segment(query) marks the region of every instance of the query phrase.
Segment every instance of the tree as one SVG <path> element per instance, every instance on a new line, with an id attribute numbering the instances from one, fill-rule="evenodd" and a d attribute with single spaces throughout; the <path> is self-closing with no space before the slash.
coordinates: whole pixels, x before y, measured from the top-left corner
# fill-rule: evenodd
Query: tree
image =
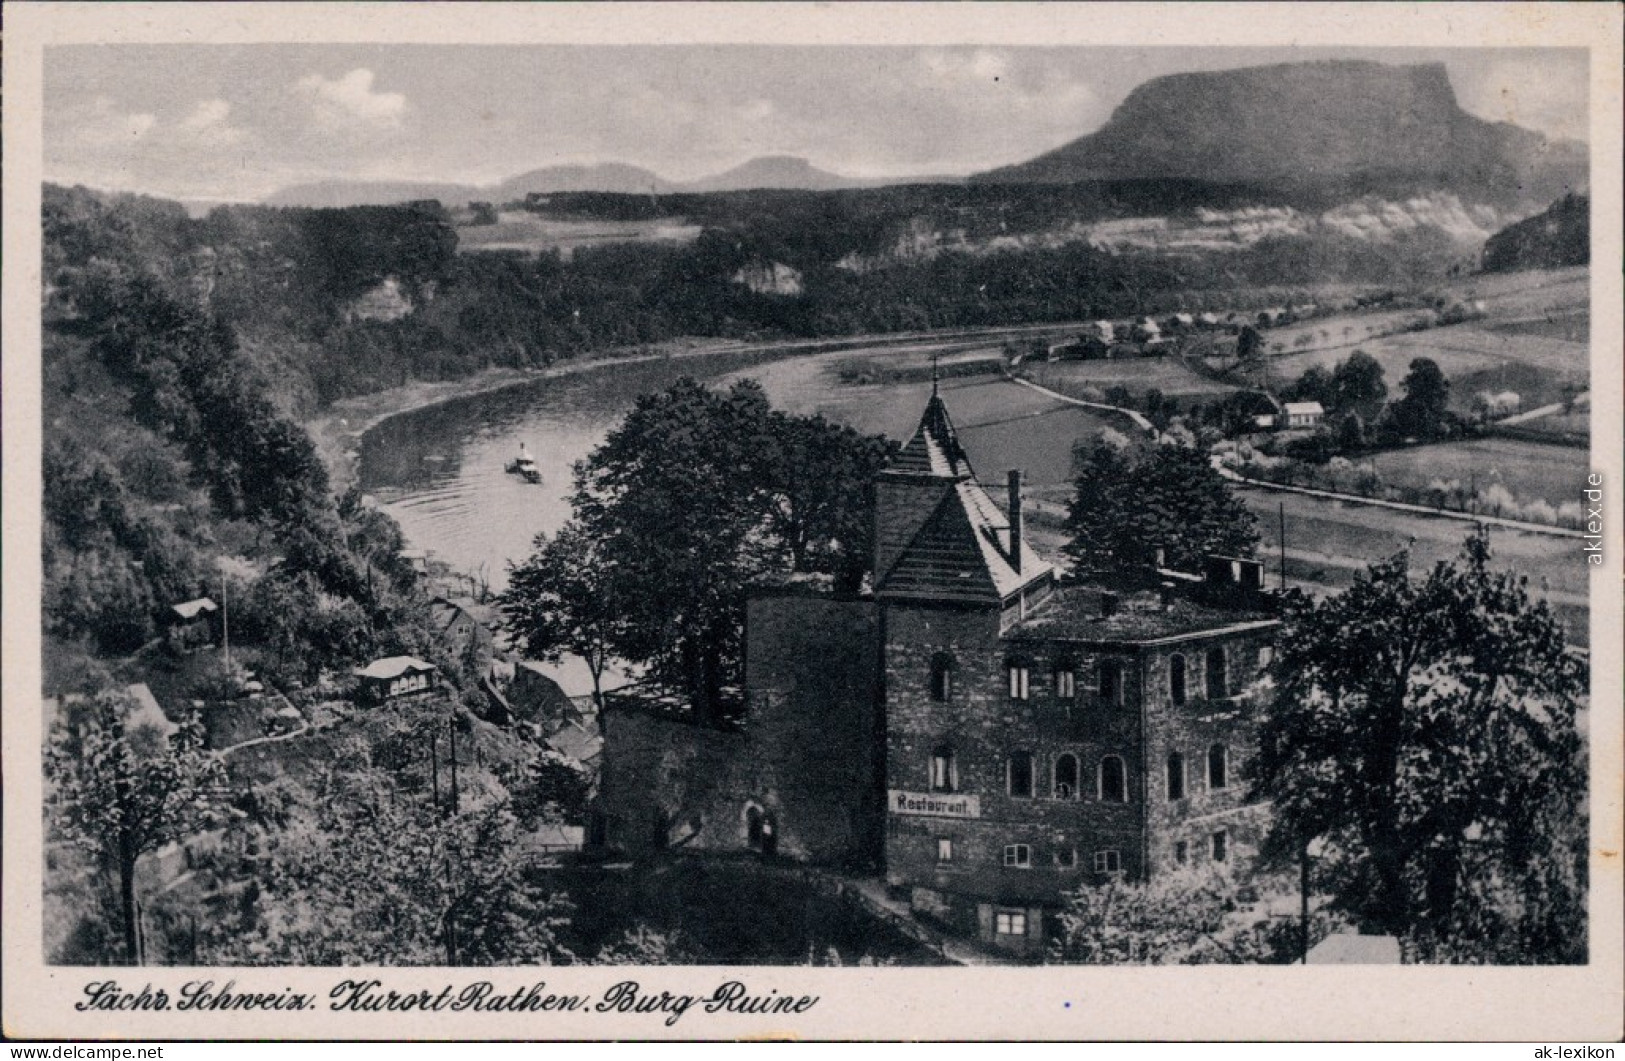
<path id="1" fill-rule="evenodd" d="M 497 602 L 508 626 L 532 658 L 557 662 L 566 651 L 577 656 L 586 664 L 593 682 L 594 702 L 602 706 L 602 676 L 618 644 L 630 635 L 626 618 L 614 592 L 616 580 L 607 569 L 608 558 L 579 523 L 569 522 L 550 541 L 544 533 L 536 536 L 534 553 L 521 565 L 510 568 L 509 586 Z"/>
<path id="2" fill-rule="evenodd" d="M 1339 411 L 1351 411 L 1378 404 L 1387 396 L 1387 388 L 1383 378 L 1383 368 L 1378 361 L 1362 350 L 1356 350 L 1345 360 L 1338 362 L 1333 371 L 1329 399 L 1324 402 L 1328 409 Z"/>
<path id="3" fill-rule="evenodd" d="M 1406 395 L 1393 406 L 1394 427 L 1403 438 L 1435 439 L 1445 432 L 1450 385 L 1436 362 L 1426 358 L 1419 358 L 1410 362 L 1408 373 L 1400 384 Z"/>
<path id="4" fill-rule="evenodd" d="M 448 818 L 420 801 L 400 799 L 380 776 L 363 772 L 344 776 L 315 808 L 315 820 L 296 823 L 278 834 L 235 918 L 211 918 L 207 946 L 212 960 L 225 964 L 414 965 L 550 964 L 570 957 L 557 938 L 568 922 L 569 902 L 531 879 L 516 845 L 520 837 L 514 816 L 504 802 L 494 802 Z"/>
<path id="5" fill-rule="evenodd" d="M 1583 962 L 1586 835 L 1584 825 L 1585 761 L 1575 722 L 1585 691 L 1585 666 L 1568 652 L 1560 625 L 1545 601 L 1530 601 L 1525 577 L 1491 570 L 1487 531 L 1468 537 L 1459 558 L 1413 579 L 1405 555 L 1369 567 L 1345 593 L 1319 601 L 1290 600 L 1272 674 L 1278 690 L 1261 724 L 1256 792 L 1273 801 L 1276 821 L 1266 849 L 1292 859 L 1317 837 L 1328 846 L 1324 869 L 1340 905 L 1379 931 L 1410 938 L 1425 955 L 1530 962 Z"/>
<path id="6" fill-rule="evenodd" d="M 1159 548 L 1168 566 L 1190 569 L 1199 568 L 1204 554 L 1251 555 L 1259 541 L 1255 521 L 1200 449 L 1177 445 L 1155 446 L 1140 457 L 1098 439 L 1091 445 L 1082 442 L 1074 451 L 1075 492 L 1067 526 L 1072 538 L 1065 550 L 1084 570 L 1101 571 L 1124 567 L 1153 567 Z"/>
<path id="7" fill-rule="evenodd" d="M 1286 388 L 1282 396 L 1288 401 L 1317 401 L 1327 408 L 1333 408 L 1335 388 L 1332 375 L 1323 367 L 1317 365 L 1306 369 L 1295 383 Z"/>
<path id="8" fill-rule="evenodd" d="M 92 708 L 73 732 L 58 737 L 47 751 L 46 772 L 54 791 L 55 822 L 63 832 L 101 857 L 117 874 L 125 956 L 130 965 L 142 963 L 135 872 L 140 857 L 213 823 L 218 792 L 225 783 L 224 769 L 216 757 L 204 749 L 204 727 L 196 714 L 185 720 L 167 740 L 154 728 L 142 726 L 127 731 L 125 718 L 134 706 L 120 691 L 99 693 Z"/>
<path id="9" fill-rule="evenodd" d="M 646 665 L 653 681 L 685 694 L 699 718 L 718 721 L 725 713 L 726 692 L 741 682 L 744 597 L 747 585 L 770 575 L 801 571 L 838 575 L 850 585 L 859 582 L 867 564 L 873 473 L 891 455 L 891 443 L 833 426 L 820 418 L 799 418 L 773 412 L 758 384 L 743 380 L 725 392 L 714 392 L 685 377 L 663 393 L 643 396 L 622 424 L 577 469 L 573 506 L 583 534 L 590 539 L 621 624 L 612 632 L 611 647 L 623 658 Z"/>

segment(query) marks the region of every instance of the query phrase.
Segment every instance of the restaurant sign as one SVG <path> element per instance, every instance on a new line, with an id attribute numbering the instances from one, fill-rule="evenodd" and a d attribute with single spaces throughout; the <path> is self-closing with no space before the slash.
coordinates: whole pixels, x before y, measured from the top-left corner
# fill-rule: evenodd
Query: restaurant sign
<path id="1" fill-rule="evenodd" d="M 979 800 L 976 795 L 945 793 L 925 793 L 895 790 L 890 790 L 888 794 L 888 806 L 891 813 L 903 815 L 961 818 L 980 818 Z"/>

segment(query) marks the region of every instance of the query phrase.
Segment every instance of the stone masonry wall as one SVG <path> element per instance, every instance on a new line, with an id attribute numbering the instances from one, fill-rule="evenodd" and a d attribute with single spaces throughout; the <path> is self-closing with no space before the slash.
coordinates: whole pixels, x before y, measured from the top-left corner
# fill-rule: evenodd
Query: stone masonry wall
<path id="1" fill-rule="evenodd" d="M 1089 687 L 1095 660 L 1037 644 L 1019 645 L 999 640 L 997 613 L 889 606 L 885 615 L 889 790 L 929 791 L 931 756 L 940 745 L 954 748 L 959 791 L 978 796 L 981 817 L 972 819 L 889 814 L 886 850 L 887 876 L 892 883 L 1015 907 L 1057 904 L 1060 894 L 1093 879 L 1095 854 L 1115 851 L 1121 870 L 1134 877 L 1142 874 L 1141 827 L 1144 802 L 1140 760 L 1136 669 L 1125 654 L 1123 707 L 1094 705 Z M 1102 802 L 1098 797 L 1097 768 L 1105 755 L 1121 756 L 1127 769 L 1128 802 Z M 954 696 L 946 704 L 931 699 L 931 659 L 939 652 L 951 652 L 956 662 Z M 1033 756 L 1033 796 L 1010 796 L 1006 771 L 1010 753 L 1025 751 Z M 1054 695 L 1052 664 L 1062 651 L 1077 665 L 1079 699 L 1064 704 Z M 1064 753 L 1077 757 L 1082 792 L 1060 799 L 1054 791 L 1054 765 Z M 1029 699 L 1021 702 L 1010 698 L 1005 661 L 1015 654 L 1028 659 Z M 1005 866 L 1005 847 L 1020 844 L 1029 847 L 1029 867 Z M 943 919 L 961 923 L 975 912 L 960 904 Z M 939 860 L 938 840 L 952 842 L 951 859 Z"/>
<path id="2" fill-rule="evenodd" d="M 747 719 L 741 731 L 722 731 L 624 708 L 607 711 L 599 811 L 604 815 L 607 844 L 631 854 L 665 845 L 735 851 L 749 848 L 748 816 L 752 808 L 772 818 L 778 856 L 822 864 L 874 863 L 878 857 L 882 798 L 877 727 L 878 669 L 876 611 L 873 602 L 791 595 L 754 598 L 747 607 Z"/>

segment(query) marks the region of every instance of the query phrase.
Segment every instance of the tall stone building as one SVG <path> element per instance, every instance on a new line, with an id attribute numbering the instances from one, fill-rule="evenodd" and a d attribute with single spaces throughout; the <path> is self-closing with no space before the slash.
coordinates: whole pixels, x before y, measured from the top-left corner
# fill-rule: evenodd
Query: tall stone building
<path id="1" fill-rule="evenodd" d="M 1039 949 L 1066 891 L 1119 876 L 1136 880 L 1190 866 L 1234 863 L 1255 848 L 1266 808 L 1247 804 L 1242 761 L 1255 745 L 1250 690 L 1266 662 L 1275 628 L 1258 561 L 1211 556 L 1203 573 L 1126 574 L 1101 584 L 1065 579 L 1024 541 L 1021 474 L 1011 471 L 1002 512 L 974 475 L 941 397 L 934 391 L 915 434 L 877 483 L 873 593 L 842 600 L 801 590 L 758 594 L 749 604 L 746 635 L 747 717 L 739 733 L 719 734 L 631 707 L 607 712 L 603 810 L 606 842 L 633 852 L 673 842 L 878 870 L 920 912 L 967 936 L 1020 952 Z"/>

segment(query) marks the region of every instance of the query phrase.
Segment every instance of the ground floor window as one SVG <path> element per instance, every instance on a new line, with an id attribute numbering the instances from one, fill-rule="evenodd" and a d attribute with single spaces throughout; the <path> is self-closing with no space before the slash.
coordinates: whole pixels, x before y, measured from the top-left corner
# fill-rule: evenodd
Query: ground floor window
<path id="1" fill-rule="evenodd" d="M 1075 866 L 1077 859 L 1075 850 L 1068 848 L 1063 848 L 1055 851 L 1054 857 L 1055 863 L 1058 867 L 1065 868 L 1071 868 Z"/>
<path id="2" fill-rule="evenodd" d="M 1222 829 L 1213 833 L 1210 840 L 1212 862 L 1226 862 L 1228 853 L 1228 837 L 1227 830 Z"/>
<path id="3" fill-rule="evenodd" d="M 1026 844 L 1013 844 L 1004 846 L 1003 857 L 1003 865 L 1007 867 L 1020 868 L 1029 868 L 1031 864 L 1031 857 L 1030 846 Z"/>
<path id="4" fill-rule="evenodd" d="M 995 930 L 997 935 L 1004 936 L 1027 936 L 1027 921 L 1026 912 L 1021 910 L 1000 910 L 995 912 Z"/>
<path id="5" fill-rule="evenodd" d="M 1187 865 L 1189 860 L 1189 844 L 1185 841 L 1177 841 L 1174 847 L 1174 856 L 1176 864 L 1182 866 Z"/>
<path id="6" fill-rule="evenodd" d="M 1116 850 L 1103 850 L 1095 852 L 1094 859 L 1094 868 L 1096 873 L 1116 873 L 1121 871 L 1121 859 L 1120 852 Z"/>
<path id="7" fill-rule="evenodd" d="M 951 862 L 953 859 L 953 841 L 948 838 L 937 838 L 937 858 L 938 862 Z"/>

